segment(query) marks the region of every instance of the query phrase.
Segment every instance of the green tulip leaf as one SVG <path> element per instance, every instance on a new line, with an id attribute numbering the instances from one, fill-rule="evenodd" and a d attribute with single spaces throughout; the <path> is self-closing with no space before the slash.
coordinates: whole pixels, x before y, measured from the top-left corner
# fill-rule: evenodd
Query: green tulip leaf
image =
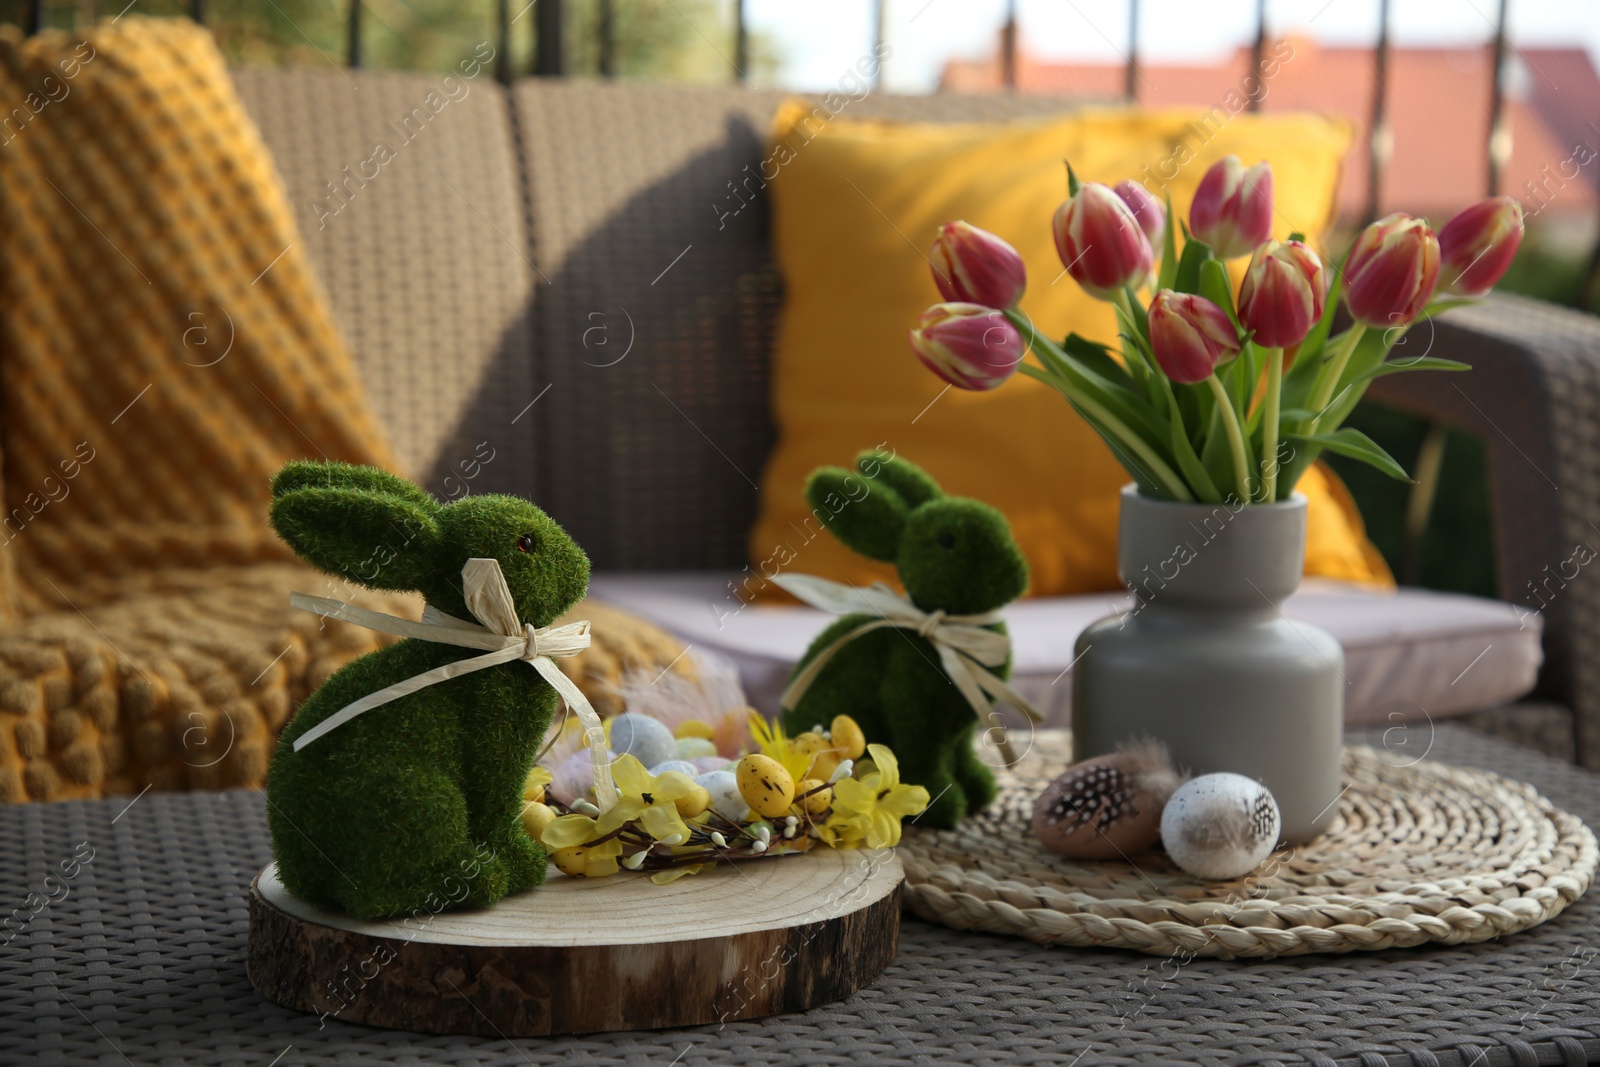
<path id="1" fill-rule="evenodd" d="M 1175 399 L 1170 398 L 1172 416 L 1170 422 L 1172 450 L 1178 462 L 1180 472 L 1199 501 L 1207 503 L 1220 503 L 1222 498 L 1213 480 L 1196 453 L 1187 435 L 1179 406 Z"/>
<path id="2" fill-rule="evenodd" d="M 1102 377 L 1132 392 L 1138 388 L 1124 366 L 1110 355 L 1110 348 L 1071 332 L 1060 345 L 1065 353 Z"/>
<path id="3" fill-rule="evenodd" d="M 1481 298 L 1462 297 L 1460 298 L 1442 297 L 1434 300 L 1427 305 L 1419 316 L 1419 320 L 1433 318 L 1450 310 L 1465 306 L 1474 306 L 1482 303 Z"/>
<path id="4" fill-rule="evenodd" d="M 1163 237 L 1163 252 L 1157 285 L 1158 290 L 1172 288 L 1177 271 L 1178 263 L 1176 248 L 1175 230 L 1177 226 L 1173 213 L 1170 191 L 1165 192 L 1165 205 L 1167 224 Z"/>
<path id="5" fill-rule="evenodd" d="M 1214 259 L 1213 250 L 1203 242 L 1190 237 L 1185 244 L 1171 288 L 1181 292 L 1194 294 L 1200 292 L 1200 271 L 1202 262 Z"/>
<path id="6" fill-rule="evenodd" d="M 1350 427 L 1343 427 L 1331 433 L 1311 435 L 1292 435 L 1294 439 L 1367 464 L 1397 480 L 1410 483 L 1414 482 L 1402 467 L 1382 448 L 1360 431 Z"/>
<path id="7" fill-rule="evenodd" d="M 1199 294 L 1224 309 L 1237 330 L 1240 326 L 1233 299 L 1231 280 L 1224 265 L 1216 259 L 1206 259 L 1199 264 Z"/>
<path id="8" fill-rule="evenodd" d="M 1470 371 L 1473 365 L 1464 362 L 1437 357 L 1419 357 L 1412 359 L 1394 359 L 1383 362 L 1364 375 L 1365 380 L 1410 371 L 1423 371 L 1428 370 L 1452 372 Z"/>

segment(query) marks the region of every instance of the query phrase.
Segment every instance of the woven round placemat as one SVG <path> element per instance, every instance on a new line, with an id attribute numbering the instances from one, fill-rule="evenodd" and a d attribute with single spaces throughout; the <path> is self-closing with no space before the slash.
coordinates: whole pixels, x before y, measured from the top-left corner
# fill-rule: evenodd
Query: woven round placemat
<path id="1" fill-rule="evenodd" d="M 1071 861 L 1044 850 L 1029 832 L 1033 800 L 1070 761 L 1070 736 L 1063 731 L 1039 731 L 1017 767 L 999 774 L 1002 794 L 991 807 L 949 832 L 909 826 L 901 845 L 908 905 L 918 916 L 956 928 L 1015 935 L 1043 944 L 1127 948 L 1150 954 L 1231 958 L 1377 950 L 1431 942 L 1458 943 L 1482 941 L 1530 928 L 1558 914 L 1589 888 L 1599 859 L 1594 835 L 1581 820 L 1554 807 L 1532 787 L 1488 772 L 1406 760 L 1365 747 L 1346 747 L 1338 814 L 1327 832 L 1308 844 L 1280 849 L 1250 875 L 1229 882 L 1202 881 L 1178 869 L 1159 848 L 1116 862 Z"/>

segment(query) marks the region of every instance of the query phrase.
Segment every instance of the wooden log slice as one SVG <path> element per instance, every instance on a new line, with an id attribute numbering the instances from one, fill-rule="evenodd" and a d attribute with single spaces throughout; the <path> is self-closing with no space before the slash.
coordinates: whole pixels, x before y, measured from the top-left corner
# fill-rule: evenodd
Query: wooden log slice
<path id="1" fill-rule="evenodd" d="M 545 887 L 507 898 L 491 909 L 420 915 L 372 923 L 311 907 L 289 894 L 269 864 L 251 886 L 247 972 L 254 987 L 269 1000 L 298 1010 L 381 1027 L 436 1033 L 513 1037 L 698 1025 L 800 1011 L 844 997 L 875 979 L 896 953 L 903 871 L 892 851 L 818 849 L 811 853 L 714 867 L 664 886 L 627 872 L 592 882 L 552 873 Z"/>

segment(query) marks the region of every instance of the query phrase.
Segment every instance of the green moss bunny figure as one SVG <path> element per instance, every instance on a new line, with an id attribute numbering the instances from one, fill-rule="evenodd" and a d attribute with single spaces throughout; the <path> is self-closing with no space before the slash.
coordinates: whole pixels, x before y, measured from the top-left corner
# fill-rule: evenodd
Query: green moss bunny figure
<path id="1" fill-rule="evenodd" d="M 942 611 L 949 615 L 983 615 L 1017 599 L 1028 586 L 1028 566 L 1001 512 L 977 500 L 947 496 L 925 471 L 903 459 L 868 450 L 856 456 L 855 470 L 827 466 L 812 473 L 804 490 L 808 503 L 839 541 L 865 557 L 894 564 L 909 600 L 922 612 Z M 918 822 L 947 829 L 994 800 L 997 787 L 992 773 L 973 750 L 974 730 L 987 727 L 941 666 L 938 649 L 915 631 L 901 627 L 882 627 L 848 640 L 820 669 L 782 721 L 792 735 L 844 713 L 855 717 L 869 741 L 885 743 L 897 754 L 902 780 L 926 787 L 933 799 Z M 797 673 L 839 638 L 873 617 L 849 614 L 835 621 L 816 638 L 796 668 Z M 1001 680 L 1009 676 L 1010 657 L 992 672 Z M 1004 634 L 1003 622 L 987 627 Z"/>
<path id="2" fill-rule="evenodd" d="M 371 919 L 486 905 L 544 882 L 545 852 L 521 827 L 522 786 L 561 698 L 528 663 L 512 660 L 419 689 L 341 724 L 297 751 L 295 740 L 360 697 L 481 652 L 409 637 L 350 662 L 311 694 L 282 734 L 269 770 L 268 820 L 280 875 L 288 890 L 309 903 Z M 329 574 L 373 589 L 420 591 L 431 607 L 463 621 L 473 619 L 463 597 L 463 567 L 472 558 L 497 560 L 521 622 L 544 628 L 586 594 L 590 562 L 575 542 L 544 512 L 525 500 L 503 495 L 472 495 L 442 506 L 419 487 L 383 470 L 346 464 L 298 461 L 287 464 L 273 480 L 272 525 L 300 557 Z"/>

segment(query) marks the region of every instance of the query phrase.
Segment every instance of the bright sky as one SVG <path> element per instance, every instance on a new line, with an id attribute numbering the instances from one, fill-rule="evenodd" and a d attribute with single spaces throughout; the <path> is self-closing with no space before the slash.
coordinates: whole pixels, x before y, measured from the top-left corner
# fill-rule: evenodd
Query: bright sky
<path id="1" fill-rule="evenodd" d="M 872 0 L 748 0 L 750 25 L 777 43 L 784 57 L 780 78 L 784 88 L 826 90 L 872 46 Z M 993 52 L 1005 9 L 1005 0 L 888 0 L 887 39 L 895 50 L 885 69 L 886 87 L 896 92 L 925 92 L 935 88 L 944 62 L 951 57 L 979 57 Z M 1221 56 L 1254 36 L 1256 0 L 1141 0 L 1140 52 L 1149 61 L 1202 61 Z M 1119 62 L 1127 49 L 1129 0 L 1018 0 L 1018 20 L 1027 46 L 1043 56 Z M 1499 0 L 1391 0 L 1391 40 L 1398 45 L 1459 45 L 1490 41 Z M 1509 39 L 1513 47 L 1584 45 L 1600 66 L 1600 0 L 1507 0 L 1511 6 Z M 1379 0 L 1267 0 L 1270 32 L 1303 34 L 1329 43 L 1370 45 L 1376 38 Z"/>

